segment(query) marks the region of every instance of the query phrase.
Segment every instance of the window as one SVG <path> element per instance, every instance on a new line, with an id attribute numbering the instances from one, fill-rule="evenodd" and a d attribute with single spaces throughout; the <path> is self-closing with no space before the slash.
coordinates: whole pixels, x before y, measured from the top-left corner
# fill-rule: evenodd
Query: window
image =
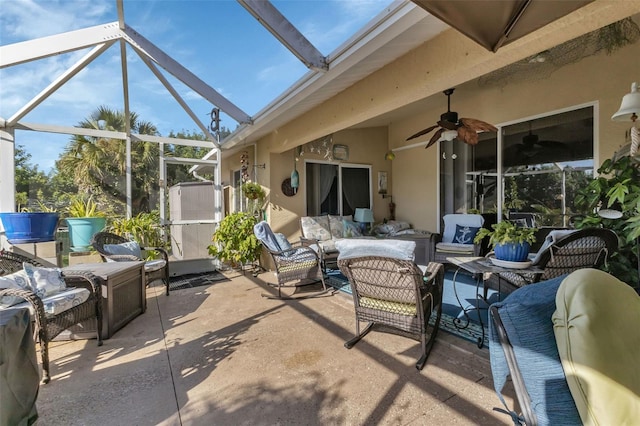
<path id="1" fill-rule="evenodd" d="M 440 187 L 441 191 L 441 214 L 466 211 L 473 208 L 483 213 L 501 213 L 502 217 L 508 217 L 509 213 L 533 213 L 536 218 L 536 226 L 568 226 L 571 216 L 581 214 L 573 204 L 577 189 L 587 184 L 593 177 L 594 127 L 594 105 L 502 125 L 499 129 L 499 134 L 481 132 L 479 144 L 472 147 L 457 141 L 441 143 Z"/>
<path id="2" fill-rule="evenodd" d="M 371 166 L 363 165 L 352 165 L 312 162 L 307 161 L 305 165 L 307 204 L 307 215 L 312 216 L 323 214 L 350 215 L 354 213 L 356 208 L 371 208 Z"/>

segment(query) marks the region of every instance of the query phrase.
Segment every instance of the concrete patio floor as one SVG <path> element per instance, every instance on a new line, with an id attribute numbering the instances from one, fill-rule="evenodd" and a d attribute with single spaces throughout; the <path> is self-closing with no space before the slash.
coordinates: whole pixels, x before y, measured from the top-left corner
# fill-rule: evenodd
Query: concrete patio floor
<path id="1" fill-rule="evenodd" d="M 274 291 L 265 285 L 263 280 L 274 280 L 269 272 L 256 278 L 231 271 L 224 274 L 230 279 L 207 286 L 173 291 L 168 298 L 160 285 L 147 288 L 148 309 L 98 347 L 95 340 L 54 342 L 50 348 L 52 382 L 41 386 L 37 404 L 40 425 L 366 425 L 511 424 L 510 417 L 492 410 L 501 405 L 493 389 L 487 350 L 444 332 L 440 333 L 424 369 L 420 373 L 414 366 L 419 354 L 419 344 L 411 339 L 374 331 L 349 351 L 342 346 L 355 333 L 352 297 L 342 294 L 299 301 L 281 301 L 261 297 L 261 293 Z M 507 402 L 512 406 L 514 394 L 509 389 Z"/>

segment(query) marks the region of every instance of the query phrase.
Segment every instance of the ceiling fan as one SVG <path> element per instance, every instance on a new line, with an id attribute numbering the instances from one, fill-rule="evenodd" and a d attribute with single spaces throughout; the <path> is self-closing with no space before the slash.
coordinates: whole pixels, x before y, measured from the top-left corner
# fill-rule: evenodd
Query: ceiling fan
<path id="1" fill-rule="evenodd" d="M 489 131 L 497 131 L 496 127 L 486 122 L 471 118 L 458 118 L 458 113 L 450 110 L 450 97 L 455 89 L 451 88 L 442 92 L 447 96 L 448 108 L 447 112 L 443 113 L 436 125 L 427 128 L 413 135 L 406 139 L 407 141 L 426 134 L 440 127 L 434 134 L 425 148 L 429 147 L 439 140 L 445 131 L 457 131 L 457 138 L 470 145 L 476 145 L 478 142 L 478 132 Z"/>

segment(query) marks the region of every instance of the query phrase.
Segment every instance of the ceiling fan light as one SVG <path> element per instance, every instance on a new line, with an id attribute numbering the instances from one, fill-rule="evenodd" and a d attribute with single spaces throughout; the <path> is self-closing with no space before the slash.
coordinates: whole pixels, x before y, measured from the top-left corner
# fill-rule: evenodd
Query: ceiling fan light
<path id="1" fill-rule="evenodd" d="M 455 130 L 445 130 L 442 134 L 439 140 L 440 141 L 451 141 L 455 139 L 458 135 L 458 132 Z"/>

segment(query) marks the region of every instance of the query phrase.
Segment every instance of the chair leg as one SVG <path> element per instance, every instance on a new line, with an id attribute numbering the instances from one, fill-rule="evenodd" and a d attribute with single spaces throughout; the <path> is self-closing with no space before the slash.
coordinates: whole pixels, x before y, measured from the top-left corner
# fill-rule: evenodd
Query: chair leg
<path id="1" fill-rule="evenodd" d="M 370 332 L 374 324 L 375 323 L 369 323 L 361 333 L 360 334 L 357 330 L 357 334 L 355 337 L 344 343 L 344 347 L 348 349 L 350 349 L 359 341 Z"/>
<path id="2" fill-rule="evenodd" d="M 48 347 L 48 343 L 46 334 L 46 330 L 41 329 L 39 333 L 40 343 L 40 347 L 42 363 L 43 373 L 42 383 L 46 384 L 50 381 L 49 362 Z"/>

